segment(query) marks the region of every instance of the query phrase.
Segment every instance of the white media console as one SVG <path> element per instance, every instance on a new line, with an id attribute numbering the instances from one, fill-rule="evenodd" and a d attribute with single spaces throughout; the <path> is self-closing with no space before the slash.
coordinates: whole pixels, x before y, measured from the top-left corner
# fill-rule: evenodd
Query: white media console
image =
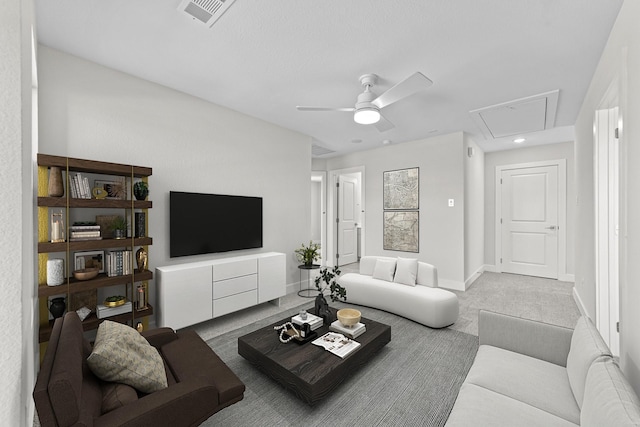
<path id="1" fill-rule="evenodd" d="M 156 285 L 158 293 L 158 302 L 157 322 L 159 327 L 165 326 L 178 329 L 272 300 L 276 300 L 286 294 L 286 262 L 284 253 L 269 252 L 265 253 L 166 266 L 156 268 Z"/>

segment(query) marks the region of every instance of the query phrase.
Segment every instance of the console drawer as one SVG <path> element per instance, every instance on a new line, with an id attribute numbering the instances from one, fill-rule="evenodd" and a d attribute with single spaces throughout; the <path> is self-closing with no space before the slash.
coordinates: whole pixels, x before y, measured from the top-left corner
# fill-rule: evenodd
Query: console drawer
<path id="1" fill-rule="evenodd" d="M 213 300 L 257 289 L 257 274 L 252 274 L 247 276 L 235 277 L 227 280 L 215 281 L 213 283 Z"/>
<path id="2" fill-rule="evenodd" d="M 213 317 L 217 317 L 237 311 L 257 304 L 257 290 L 254 290 L 238 294 L 223 298 L 215 299 L 213 301 Z"/>
<path id="3" fill-rule="evenodd" d="M 234 261 L 213 265 L 213 281 L 227 280 L 235 277 L 244 276 L 252 274 L 257 274 L 257 259 L 248 259 L 246 260 L 242 260 Z"/>

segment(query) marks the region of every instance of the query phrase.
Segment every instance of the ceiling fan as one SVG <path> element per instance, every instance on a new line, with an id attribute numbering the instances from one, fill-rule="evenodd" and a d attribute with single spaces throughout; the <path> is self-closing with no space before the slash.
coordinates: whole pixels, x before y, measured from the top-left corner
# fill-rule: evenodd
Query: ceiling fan
<path id="1" fill-rule="evenodd" d="M 381 109 L 430 86 L 434 83 L 421 73 L 416 72 L 378 96 L 370 90 L 377 82 L 378 76 L 374 74 L 366 74 L 360 77 L 360 83 L 364 88 L 364 92 L 358 95 L 355 107 L 339 108 L 304 106 L 295 107 L 300 111 L 330 111 L 353 112 L 355 122 L 361 124 L 374 124 L 377 129 L 382 132 L 392 129 L 395 126 L 380 113 Z"/>

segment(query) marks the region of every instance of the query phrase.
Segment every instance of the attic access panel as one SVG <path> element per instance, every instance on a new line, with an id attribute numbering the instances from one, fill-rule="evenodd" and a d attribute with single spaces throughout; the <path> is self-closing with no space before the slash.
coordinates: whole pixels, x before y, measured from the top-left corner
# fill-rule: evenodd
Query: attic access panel
<path id="1" fill-rule="evenodd" d="M 559 90 L 540 94 L 470 111 L 470 113 L 486 138 L 494 139 L 550 129 L 555 126 L 555 120 Z"/>

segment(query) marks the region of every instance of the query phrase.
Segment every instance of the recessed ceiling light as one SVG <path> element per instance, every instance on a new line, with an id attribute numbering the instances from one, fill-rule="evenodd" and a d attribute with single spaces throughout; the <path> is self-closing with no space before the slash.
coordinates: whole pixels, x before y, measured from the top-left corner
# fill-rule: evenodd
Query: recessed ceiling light
<path id="1" fill-rule="evenodd" d="M 388 139 L 386 139 L 382 141 L 383 146 L 384 145 L 388 145 L 391 144 L 392 141 Z"/>
<path id="2" fill-rule="evenodd" d="M 521 143 L 525 141 L 525 138 L 517 138 L 512 141 L 515 143 Z"/>

